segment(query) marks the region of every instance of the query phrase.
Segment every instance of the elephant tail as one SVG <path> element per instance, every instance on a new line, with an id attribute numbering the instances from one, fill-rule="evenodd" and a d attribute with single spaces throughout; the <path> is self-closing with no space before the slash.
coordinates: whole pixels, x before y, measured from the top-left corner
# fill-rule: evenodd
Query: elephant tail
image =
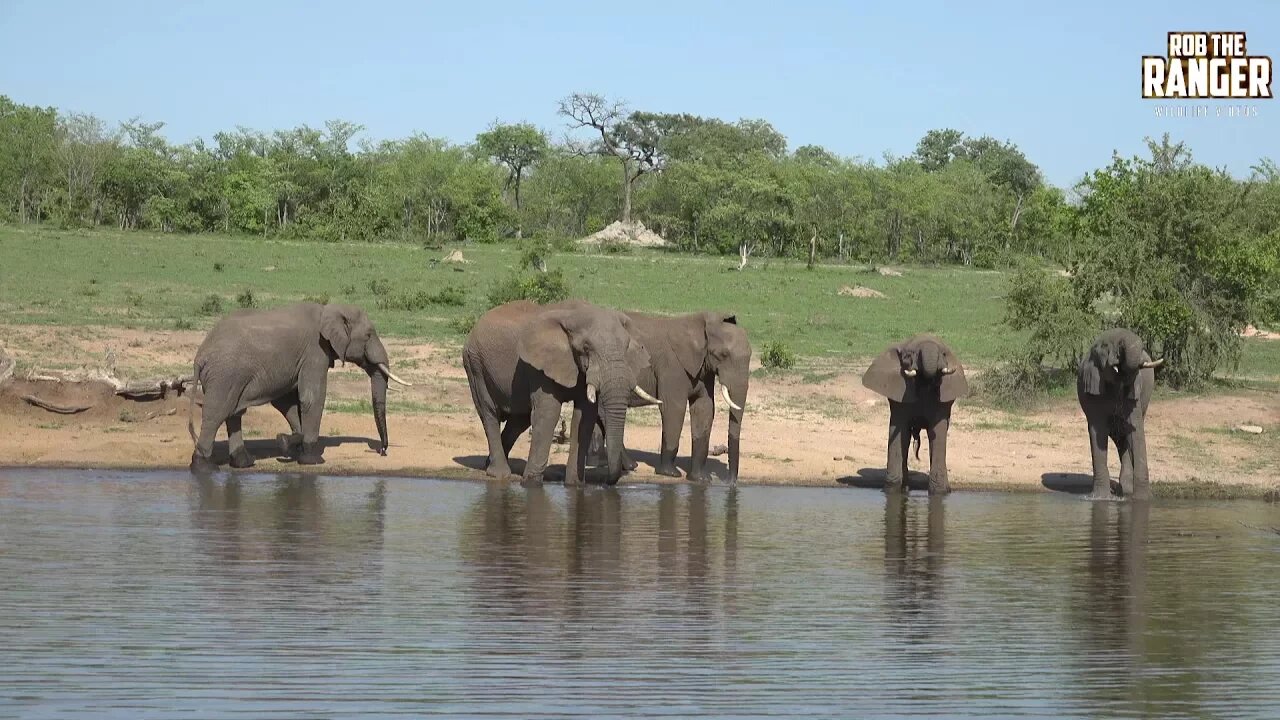
<path id="1" fill-rule="evenodd" d="M 919 461 L 920 435 L 922 428 L 918 426 L 912 428 L 912 437 L 914 453 L 916 460 Z"/>
<path id="2" fill-rule="evenodd" d="M 198 378 L 188 386 L 186 390 L 189 401 L 188 424 L 188 431 L 194 447 L 199 442 L 194 428 L 194 419 L 196 408 L 195 388 L 199 383 Z"/>

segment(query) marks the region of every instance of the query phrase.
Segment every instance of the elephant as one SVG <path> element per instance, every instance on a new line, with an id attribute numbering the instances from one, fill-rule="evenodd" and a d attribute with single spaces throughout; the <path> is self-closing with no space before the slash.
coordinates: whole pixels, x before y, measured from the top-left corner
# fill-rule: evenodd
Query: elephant
<path id="1" fill-rule="evenodd" d="M 216 323 L 198 349 L 194 362 L 195 377 L 205 393 L 199 437 L 193 428 L 195 399 L 193 392 L 188 428 L 195 446 L 191 460 L 191 470 L 204 473 L 213 469 L 212 446 L 219 426 L 226 423 L 232 468 L 249 468 L 255 463 L 246 449 L 241 432 L 242 415 L 250 407 L 271 403 L 287 420 L 291 433 L 278 436 L 285 454 L 293 454 L 298 444 L 302 445 L 296 460 L 301 466 L 324 463 L 318 435 L 327 392 L 327 373 L 337 360 L 359 365 L 370 377 L 373 413 L 379 436 L 379 454 L 387 453 L 386 398 L 388 380 L 412 386 L 391 372 L 387 352 L 365 310 L 352 305 L 303 302 L 273 309 L 242 309 L 231 312 Z"/>
<path id="2" fill-rule="evenodd" d="M 709 477 L 705 469 L 715 409 L 716 379 L 721 383 L 720 394 L 729 407 L 728 440 L 729 482 L 735 482 L 739 472 L 741 426 L 748 389 L 752 349 L 745 330 L 739 325 L 735 314 L 709 311 L 675 316 L 665 316 L 635 312 L 626 312 L 636 330 L 636 335 L 649 354 L 652 365 L 639 376 L 639 386 L 661 400 L 662 439 L 656 473 L 663 476 L 680 477 L 675 461 L 687 408 L 691 419 L 692 451 L 688 478 L 695 481 L 707 481 Z M 634 469 L 635 463 L 629 458 L 625 448 L 621 448 L 625 468 Z M 601 427 L 594 429 L 593 447 L 602 443 Z"/>
<path id="3" fill-rule="evenodd" d="M 1089 497 L 1093 499 L 1111 499 L 1113 495 L 1107 462 L 1108 439 L 1114 442 L 1120 457 L 1120 494 L 1139 500 L 1150 499 L 1149 472 L 1145 434 L 1145 418 L 1155 384 L 1155 369 L 1164 365 L 1164 359 L 1153 360 L 1140 337 L 1129 328 L 1113 328 L 1100 334 L 1078 366 L 1077 395 L 1080 406 L 1087 420 L 1092 460 L 1093 489 Z"/>
<path id="4" fill-rule="evenodd" d="M 618 311 L 575 299 L 545 306 L 523 299 L 495 307 L 477 319 L 464 344 L 462 360 L 475 407 L 490 446 L 486 472 L 497 478 L 511 475 L 508 456 L 518 436 L 529 428 L 531 432 L 529 456 L 523 476 L 525 486 L 541 484 L 563 402 L 574 402 L 574 423 L 583 429 L 593 427 L 601 415 L 607 438 L 615 441 L 608 454 L 608 485 L 616 484 L 622 473 L 621 453 L 627 408 L 632 392 L 653 403 L 660 402 L 637 387 L 637 373 L 649 367 L 649 354 L 633 334 L 633 321 Z M 583 433 L 573 433 L 564 483 L 576 485 L 585 474 L 585 444 L 576 441 Z"/>
<path id="5" fill-rule="evenodd" d="M 958 358 L 942 340 L 932 334 L 918 334 L 884 350 L 873 362 L 862 378 L 863 385 L 887 398 L 890 406 L 889 431 L 885 490 L 900 491 L 907 475 L 908 435 L 914 440 L 916 455 L 918 459 L 921 429 L 927 433 L 930 445 L 929 495 L 949 494 L 950 489 L 946 460 L 947 439 L 953 402 L 969 392 L 964 369 Z"/>

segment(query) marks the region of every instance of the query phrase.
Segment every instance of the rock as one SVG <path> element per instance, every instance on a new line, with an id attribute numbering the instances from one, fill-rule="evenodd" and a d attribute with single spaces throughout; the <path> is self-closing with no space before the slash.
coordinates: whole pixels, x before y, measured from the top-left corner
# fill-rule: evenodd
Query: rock
<path id="1" fill-rule="evenodd" d="M 709 456 L 718 456 L 726 454 L 728 450 L 727 445 L 723 444 L 718 444 L 709 449 Z"/>
<path id="2" fill-rule="evenodd" d="M 442 262 L 457 264 L 470 264 L 471 261 L 465 259 L 461 251 L 456 249 L 455 249 L 442 259 Z"/>
<path id="3" fill-rule="evenodd" d="M 1241 424 L 1236 426 L 1233 430 L 1250 434 L 1262 434 L 1265 430 L 1259 425 Z"/>
<path id="4" fill-rule="evenodd" d="M 877 272 L 883 276 L 900 277 L 904 274 L 902 272 L 891 268 L 879 267 L 881 268 L 877 268 Z"/>
<path id="5" fill-rule="evenodd" d="M 839 296 L 865 298 L 886 298 L 887 296 L 880 292 L 873 289 L 861 286 L 851 287 L 846 285 L 839 288 L 837 293 Z"/>
<path id="6" fill-rule="evenodd" d="M 277 270 L 277 266 L 267 266 L 262 268 L 263 271 L 268 272 L 273 272 Z"/>

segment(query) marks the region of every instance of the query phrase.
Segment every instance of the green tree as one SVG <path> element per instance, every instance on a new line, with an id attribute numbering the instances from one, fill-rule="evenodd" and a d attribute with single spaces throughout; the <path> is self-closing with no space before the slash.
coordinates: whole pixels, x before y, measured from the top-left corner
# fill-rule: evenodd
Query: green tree
<path id="1" fill-rule="evenodd" d="M 508 169 L 507 186 L 513 189 L 515 212 L 519 220 L 521 211 L 521 183 L 525 171 L 543 160 L 551 149 L 546 134 L 530 123 L 510 124 L 500 124 L 495 121 L 488 130 L 477 135 L 476 142 L 482 152 L 487 156 L 498 161 Z M 516 233 L 518 238 L 523 236 L 522 223 L 518 221 Z"/>

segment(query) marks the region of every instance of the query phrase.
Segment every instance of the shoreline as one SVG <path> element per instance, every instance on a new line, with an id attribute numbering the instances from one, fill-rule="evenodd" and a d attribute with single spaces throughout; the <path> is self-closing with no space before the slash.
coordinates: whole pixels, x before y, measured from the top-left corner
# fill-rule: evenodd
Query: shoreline
<path id="1" fill-rule="evenodd" d="M 228 472 L 490 480 L 481 469 L 488 451 L 454 347 L 392 337 L 387 342 L 399 373 L 415 384 L 412 388 L 395 387 L 388 396 L 389 454 L 381 457 L 369 447 L 376 434 L 369 408 L 369 383 L 363 372 L 351 367 L 330 370 L 326 410 L 321 426 L 325 465 L 303 467 L 276 460 L 276 434 L 288 430 L 283 418 L 270 405 L 248 409 L 244 421 L 246 446 L 257 461 L 254 467 Z M 740 485 L 879 489 L 883 483 L 888 414 L 886 402 L 860 384 L 864 367 L 855 362 L 817 372 L 755 373 L 742 430 Z M 186 395 L 150 401 L 124 400 L 103 383 L 26 380 L 21 372 L 0 385 L 0 469 L 187 471 L 192 448 L 187 426 L 190 403 Z M 1147 416 L 1153 495 L 1167 498 L 1280 499 L 1280 389 L 1254 387 L 1211 396 L 1156 395 Z M 1007 412 L 962 399 L 955 405 L 947 466 L 953 491 L 1088 493 L 1092 482 L 1085 421 L 1073 397 L 1052 400 L 1036 410 Z M 135 379 L 171 372 L 189 363 L 204 333 L 174 330 L 159 336 L 134 329 L 31 327 L 6 348 L 26 369 L 53 345 L 67 361 L 92 367 L 103 345 L 123 349 L 118 376 Z M 654 474 L 661 431 L 658 411 L 642 407 L 629 410 L 625 444 L 640 465 L 619 482 L 650 485 L 689 482 Z M 913 494 L 924 492 L 929 458 L 927 442 L 920 459 L 909 457 Z M 559 442 L 550 449 L 548 484 L 560 483 L 568 445 Z M 513 470 L 522 471 L 529 444 L 527 432 L 511 451 Z M 677 456 L 677 467 L 687 472 L 690 444 L 687 418 Z M 63 415 L 29 404 L 26 395 L 81 411 Z M 718 407 L 711 444 L 725 441 L 724 407 Z M 723 455 L 708 458 L 708 471 L 721 478 L 728 472 Z M 1264 427 L 1264 434 L 1236 433 L 1234 426 L 1245 421 Z M 225 464 L 226 437 L 220 431 L 214 457 Z M 1118 478 L 1118 460 L 1112 452 L 1111 478 Z"/>

